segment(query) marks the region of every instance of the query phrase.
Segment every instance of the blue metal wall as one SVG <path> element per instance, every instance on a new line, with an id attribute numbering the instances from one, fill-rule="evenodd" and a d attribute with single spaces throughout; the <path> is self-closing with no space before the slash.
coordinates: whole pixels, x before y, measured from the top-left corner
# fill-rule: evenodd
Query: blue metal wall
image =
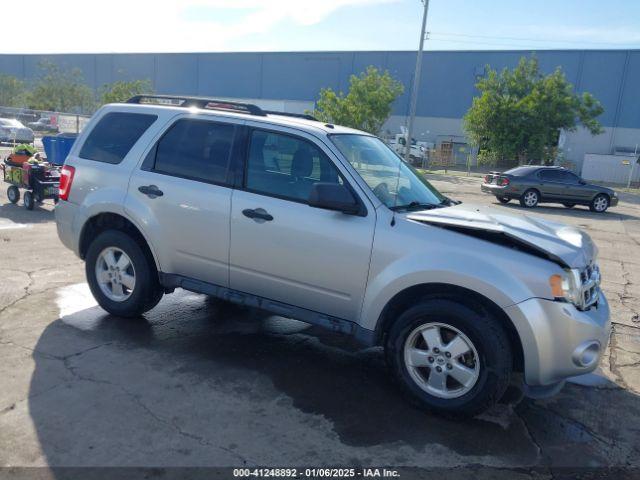
<path id="1" fill-rule="evenodd" d="M 415 60 L 415 52 L 397 51 L 393 52 L 346 52 L 154 54 L 80 54 L 58 55 L 0 55 L 0 72 L 31 80 L 37 77 L 39 62 L 46 59 L 67 67 L 77 67 L 83 72 L 84 80 L 94 88 L 119 79 L 150 79 L 158 93 L 175 93 L 214 96 L 300 100 L 314 100 L 322 87 L 347 90 L 349 76 L 372 65 L 388 70 L 405 85 L 405 93 L 396 103 L 393 114 L 406 115 L 408 108 L 408 99 Z M 535 52 L 543 70 L 548 72 L 560 66 L 579 91 L 590 91 L 603 103 L 605 110 L 600 122 L 610 127 L 640 128 L 640 50 L 564 50 Z M 521 51 L 462 51 L 458 52 L 425 52 L 417 112 L 418 116 L 460 118 L 470 106 L 476 78 L 487 64 L 498 69 L 515 66 L 521 56 L 532 53 Z"/>

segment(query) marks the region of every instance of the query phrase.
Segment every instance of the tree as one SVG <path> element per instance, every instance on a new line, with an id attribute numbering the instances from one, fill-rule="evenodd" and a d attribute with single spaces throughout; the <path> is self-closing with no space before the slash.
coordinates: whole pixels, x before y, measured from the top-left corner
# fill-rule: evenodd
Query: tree
<path id="1" fill-rule="evenodd" d="M 392 104 L 395 100 L 404 90 L 402 83 L 396 80 L 386 71 L 380 73 L 377 68 L 370 66 L 360 76 L 351 75 L 349 92 L 346 96 L 342 92 L 336 93 L 330 88 L 322 89 L 313 114 L 320 121 L 339 124 L 377 134 L 391 113 Z"/>
<path id="2" fill-rule="evenodd" d="M 0 74 L 0 106 L 15 107 L 23 107 L 24 105 L 26 88 L 24 82 L 13 76 L 4 74 Z"/>
<path id="3" fill-rule="evenodd" d="M 153 88 L 150 80 L 120 81 L 103 85 L 101 92 L 101 104 L 124 102 L 133 96 L 143 94 L 149 94 L 153 93 Z"/>
<path id="4" fill-rule="evenodd" d="M 487 74 L 476 84 L 481 96 L 473 98 L 473 103 L 463 120 L 465 130 L 472 143 L 480 149 L 479 161 L 483 160 L 489 164 L 504 166 L 511 166 L 520 163 L 549 163 L 555 159 L 560 130 L 575 131 L 579 123 L 594 136 L 604 131 L 597 118 L 604 110 L 599 101 L 587 92 L 580 94 L 574 92 L 572 84 L 567 81 L 560 67 L 547 76 L 540 73 L 537 59 L 533 57 L 529 59 L 523 57 L 514 70 L 505 69 L 499 73 L 487 66 Z"/>
<path id="5" fill-rule="evenodd" d="M 81 70 L 76 68 L 70 70 L 64 69 L 51 62 L 44 61 L 39 64 L 42 73 L 30 92 L 27 96 L 27 102 L 30 108 L 51 111 L 81 113 L 91 113 L 95 107 L 94 95 L 92 89 L 85 84 Z"/>

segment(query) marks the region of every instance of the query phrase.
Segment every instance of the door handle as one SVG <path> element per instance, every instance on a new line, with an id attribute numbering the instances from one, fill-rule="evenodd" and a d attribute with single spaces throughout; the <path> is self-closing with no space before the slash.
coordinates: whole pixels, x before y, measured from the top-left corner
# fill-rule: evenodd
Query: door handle
<path id="1" fill-rule="evenodd" d="M 261 208 L 256 209 L 246 209 L 242 211 L 243 215 L 249 218 L 253 219 L 257 221 L 261 220 L 264 221 L 272 221 L 274 217 Z"/>
<path id="2" fill-rule="evenodd" d="M 153 185 L 150 185 L 146 186 L 141 186 L 137 189 L 141 192 L 151 198 L 160 197 L 158 196 L 163 196 L 163 193 L 157 186 Z"/>

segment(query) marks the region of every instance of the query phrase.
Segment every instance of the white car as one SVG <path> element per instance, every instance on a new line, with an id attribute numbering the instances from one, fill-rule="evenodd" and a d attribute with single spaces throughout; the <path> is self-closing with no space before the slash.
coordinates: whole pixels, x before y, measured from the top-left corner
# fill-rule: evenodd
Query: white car
<path id="1" fill-rule="evenodd" d="M 30 144 L 34 142 L 34 134 L 33 130 L 25 126 L 19 121 L 15 119 L 0 118 L 0 143 L 26 143 Z"/>

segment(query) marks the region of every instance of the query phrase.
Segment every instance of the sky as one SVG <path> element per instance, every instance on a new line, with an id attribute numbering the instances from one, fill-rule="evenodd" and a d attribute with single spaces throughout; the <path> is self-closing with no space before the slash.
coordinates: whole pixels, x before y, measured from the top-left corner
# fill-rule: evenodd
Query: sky
<path id="1" fill-rule="evenodd" d="M 0 53 L 79 53 L 255 51 L 393 50 L 416 50 L 418 45 L 423 5 L 420 0 L 104 0 L 20 0 L 20 21 L 4 22 Z M 640 48 L 640 0 L 430 0 L 425 50 L 549 49 L 553 48 L 586 49 Z"/>

